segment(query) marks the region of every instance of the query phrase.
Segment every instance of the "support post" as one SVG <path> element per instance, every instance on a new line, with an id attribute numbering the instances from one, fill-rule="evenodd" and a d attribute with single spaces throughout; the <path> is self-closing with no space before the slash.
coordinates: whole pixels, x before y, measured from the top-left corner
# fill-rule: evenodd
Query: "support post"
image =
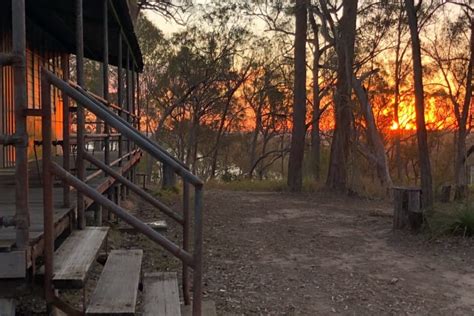
<path id="1" fill-rule="evenodd" d="M 44 225 L 44 264 L 45 268 L 44 281 L 44 285 L 45 295 L 47 302 L 52 302 L 54 295 L 52 283 L 53 271 L 54 241 L 54 216 L 53 193 L 53 178 L 51 168 L 52 135 L 51 128 L 51 92 L 49 82 L 45 76 L 42 76 L 41 83 L 42 97 L 41 95 L 42 105 L 42 126 L 43 148 L 42 158 L 43 168 L 43 203 Z"/>
<path id="2" fill-rule="evenodd" d="M 102 226 L 103 212 L 103 208 L 101 204 L 96 203 L 94 211 L 94 222 L 97 227 L 101 227 Z"/>
<path id="3" fill-rule="evenodd" d="M 131 123 L 131 92 L 130 90 L 131 86 L 130 81 L 131 83 L 130 72 L 130 49 L 127 45 L 126 66 L 126 108 L 127 112 L 126 119 L 128 123 Z M 127 138 L 127 153 L 130 153 L 131 149 L 131 143 L 129 138 Z M 130 158 L 132 157 L 128 156 L 128 160 L 132 159 Z M 132 125 L 133 127 L 133 122 Z"/>
<path id="4" fill-rule="evenodd" d="M 83 0 L 76 0 L 76 50 L 77 48 L 76 56 L 77 82 L 79 86 L 84 87 L 84 53 L 83 30 Z M 77 176 L 80 181 L 84 181 L 85 175 L 85 168 L 83 156 L 85 149 L 84 135 L 85 125 L 85 118 L 84 107 L 78 102 L 77 107 Z M 77 193 L 77 207 L 78 229 L 84 229 L 86 225 L 85 214 L 85 209 L 84 196 L 79 190 Z"/>
<path id="5" fill-rule="evenodd" d="M 103 0 L 103 69 L 103 97 L 106 102 L 109 102 L 109 49 L 108 26 L 108 4 L 109 0 Z M 104 140 L 104 160 L 105 164 L 110 165 L 110 143 L 109 136 L 106 136 Z M 110 131 L 107 123 L 104 122 L 104 133 L 109 135 Z"/>
<path id="6" fill-rule="evenodd" d="M 120 108 L 118 115 L 121 116 L 123 115 L 122 108 L 123 110 L 123 81 L 122 74 L 123 76 L 122 69 L 123 54 L 122 47 L 122 34 L 121 30 L 119 30 L 119 34 L 118 39 L 119 37 L 118 48 L 118 59 L 117 74 L 118 88 L 117 92 L 118 98 L 118 105 Z M 123 155 L 123 138 L 122 134 L 119 136 L 118 153 L 120 159 Z M 119 161 L 119 166 L 121 166 L 123 162 Z"/>
<path id="7" fill-rule="evenodd" d="M 27 108 L 26 73 L 26 33 L 25 10 L 25 0 L 12 0 L 12 32 L 13 54 L 19 58 L 19 62 L 14 64 L 13 68 L 14 78 L 15 125 L 15 136 L 20 137 L 23 141 L 15 146 L 15 187 L 16 229 L 16 247 L 19 249 L 25 249 L 29 241 L 29 229 L 30 223 L 28 201 L 29 197 L 28 170 L 28 147 L 27 124 L 25 113 Z"/>
<path id="8" fill-rule="evenodd" d="M 175 188 L 176 187 L 176 183 L 177 181 L 175 172 L 171 166 L 163 162 L 162 167 L 162 188 L 165 189 Z"/>
<path id="9" fill-rule="evenodd" d="M 63 168 L 68 172 L 70 172 L 70 99 L 66 93 L 62 92 L 63 102 Z M 66 54 L 62 54 L 61 59 L 63 77 L 65 81 L 69 81 L 69 56 Z M 69 208 L 70 206 L 70 186 L 65 181 L 63 184 L 63 203 L 64 207 Z"/>
<path id="10" fill-rule="evenodd" d="M 193 260 L 194 264 L 193 279 L 193 316 L 200 316 L 202 309 L 202 209 L 203 193 L 202 186 L 197 185 L 199 186 L 195 186 L 195 193 L 194 216 L 194 221 L 195 225 L 194 230 L 194 253 Z"/>
<path id="11" fill-rule="evenodd" d="M 136 98 L 135 100 L 136 95 L 136 91 L 135 72 L 133 67 L 132 65 L 131 74 L 131 89 L 132 93 L 131 94 L 131 107 L 132 119 L 131 117 L 132 124 L 136 129 L 137 127 L 137 118 L 135 108 L 136 102 L 135 104 Z"/>
<path id="12" fill-rule="evenodd" d="M 137 80 L 136 87 L 136 105 L 137 111 L 136 110 L 137 119 L 137 128 L 140 132 L 141 130 L 141 124 L 140 119 L 141 115 L 140 110 L 140 83 L 139 79 L 140 77 L 138 72 L 136 72 L 136 82 Z M 148 133 L 147 136 L 148 138 Z M 147 114 L 148 116 L 148 113 Z"/>
<path id="13" fill-rule="evenodd" d="M 189 252 L 190 240 L 190 223 L 189 200 L 189 183 L 183 179 L 183 222 L 184 220 L 183 227 L 183 249 Z M 182 268 L 182 277 L 183 297 L 185 306 L 190 304 L 190 288 L 189 271 L 189 267 L 183 263 Z"/>

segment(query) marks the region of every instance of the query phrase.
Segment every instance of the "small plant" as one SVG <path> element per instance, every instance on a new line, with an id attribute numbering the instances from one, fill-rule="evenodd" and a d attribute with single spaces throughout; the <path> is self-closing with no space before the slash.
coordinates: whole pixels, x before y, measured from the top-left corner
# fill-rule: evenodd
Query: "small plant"
<path id="1" fill-rule="evenodd" d="M 474 235 L 474 207 L 471 205 L 465 205 L 459 209 L 455 212 L 454 219 L 451 227 L 453 234 L 460 234 L 464 236 L 470 236 Z"/>
<path id="2" fill-rule="evenodd" d="M 447 235 L 474 236 L 474 205 L 471 203 L 452 203 L 447 205 L 445 204 L 436 206 L 435 209 L 426 214 L 425 223 L 428 232 L 434 236 Z"/>

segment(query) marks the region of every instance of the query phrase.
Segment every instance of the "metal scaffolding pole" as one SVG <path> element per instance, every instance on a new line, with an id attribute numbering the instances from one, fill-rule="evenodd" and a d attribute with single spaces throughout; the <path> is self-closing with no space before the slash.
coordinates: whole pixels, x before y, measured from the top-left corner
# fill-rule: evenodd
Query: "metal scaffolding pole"
<path id="1" fill-rule="evenodd" d="M 118 96 L 118 105 L 120 108 L 118 115 L 122 117 L 123 101 L 123 91 L 122 64 L 123 60 L 122 41 L 122 33 L 120 29 L 118 39 L 119 37 L 118 48 L 118 59 L 117 74 L 117 78 L 118 84 L 117 82 L 118 90 L 117 92 Z M 122 157 L 123 153 L 123 136 L 119 136 L 119 144 L 118 153 L 119 157 Z M 121 163 L 120 161 L 119 165 L 120 167 Z"/>
<path id="2" fill-rule="evenodd" d="M 78 86 L 84 87 L 84 58 L 83 23 L 83 0 L 76 0 L 76 57 L 77 79 Z M 77 104 L 77 175 L 79 180 L 83 181 L 85 177 L 85 168 L 83 154 L 85 150 L 84 134 L 85 126 L 85 117 L 84 108 L 81 104 Z M 85 217 L 85 203 L 83 194 L 79 191 L 77 193 L 77 206 L 78 226 L 80 230 L 86 227 Z"/>
<path id="3" fill-rule="evenodd" d="M 136 94 L 137 92 L 136 99 L 136 105 L 137 111 L 136 116 L 137 114 L 137 128 L 140 132 L 141 128 L 141 124 L 140 119 L 141 115 L 140 110 L 140 81 L 139 79 L 140 77 L 138 72 L 136 72 L 136 82 L 137 80 L 136 87 Z"/>
<path id="4" fill-rule="evenodd" d="M 25 0 L 12 0 L 12 32 L 13 54 L 18 57 L 18 62 L 13 65 L 14 79 L 15 124 L 15 135 L 23 140 L 15 146 L 15 201 L 16 213 L 15 217 L 16 225 L 16 248 L 23 249 L 27 247 L 29 239 L 29 227 L 30 223 L 28 201 L 28 191 L 29 187 L 28 180 L 28 143 L 26 113 L 27 106 L 26 75 L 26 33 L 25 10 Z"/>
<path id="5" fill-rule="evenodd" d="M 70 101 L 68 96 L 63 91 L 62 95 L 63 99 L 63 167 L 68 173 L 70 170 Z M 65 81 L 69 81 L 69 56 L 66 54 L 62 54 L 61 58 L 63 77 Z M 70 208 L 70 187 L 68 183 L 64 183 L 63 188 L 63 203 L 65 207 Z"/>
<path id="6" fill-rule="evenodd" d="M 104 4 L 103 9 L 103 97 L 107 102 L 111 101 L 109 99 L 109 47 L 108 24 L 108 0 L 103 0 Z M 110 152 L 109 137 L 104 138 L 104 161 L 107 166 L 110 162 Z M 104 133 L 109 135 L 109 129 L 108 124 L 104 123 Z"/>
<path id="7" fill-rule="evenodd" d="M 131 91 L 131 86 L 130 81 L 131 83 L 130 68 L 130 49 L 127 45 L 126 66 L 126 107 L 127 113 L 126 118 L 127 116 L 127 122 L 131 123 L 132 126 L 134 124 L 132 123 L 131 122 L 131 118 L 132 118 L 130 114 L 131 112 L 131 100 L 132 96 Z M 127 138 L 127 152 L 131 152 L 131 145 L 130 140 L 131 139 Z"/>

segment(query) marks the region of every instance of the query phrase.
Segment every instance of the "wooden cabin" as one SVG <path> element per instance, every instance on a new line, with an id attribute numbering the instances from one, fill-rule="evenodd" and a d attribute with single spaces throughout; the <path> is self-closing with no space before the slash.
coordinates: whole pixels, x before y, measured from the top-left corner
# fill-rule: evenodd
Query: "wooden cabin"
<path id="1" fill-rule="evenodd" d="M 146 290 L 144 294 L 145 314 L 156 315 L 165 309 L 179 315 L 180 304 L 175 274 L 152 273 L 142 279 L 141 270 L 142 250 L 117 250 L 110 252 L 95 291 L 83 311 L 65 303 L 58 294 L 60 289 L 84 288 L 90 269 L 105 241 L 109 230 L 101 220 L 112 214 L 169 251 L 183 262 L 182 299 L 187 306 L 191 303 L 189 269 L 193 270 L 193 315 L 201 315 L 202 224 L 200 218 L 202 203 L 202 181 L 188 171 L 184 165 L 139 132 L 140 100 L 139 74 L 143 68 L 142 56 L 134 30 L 134 20 L 138 14 L 133 0 L 0 0 L 0 193 L 0 315 L 14 313 L 13 305 L 19 289 L 34 283 L 38 276 L 42 277 L 45 302 L 50 310 L 58 309 L 70 315 L 95 314 L 135 314 L 138 283 L 144 282 Z M 134 184 L 135 172 L 144 150 L 182 177 L 183 199 L 182 214 L 177 213 Z M 117 202 L 131 190 L 183 226 L 183 244 L 178 246 L 123 209 Z M 102 91 L 92 93 L 86 83 L 84 72 L 85 62 L 100 63 Z M 194 243 L 193 252 L 189 251 L 191 218 L 189 213 L 190 185 L 195 189 Z M 157 301 L 157 288 L 172 300 Z M 94 213 L 93 223 L 86 221 L 86 212 Z M 118 279 L 115 271 L 124 271 Z"/>

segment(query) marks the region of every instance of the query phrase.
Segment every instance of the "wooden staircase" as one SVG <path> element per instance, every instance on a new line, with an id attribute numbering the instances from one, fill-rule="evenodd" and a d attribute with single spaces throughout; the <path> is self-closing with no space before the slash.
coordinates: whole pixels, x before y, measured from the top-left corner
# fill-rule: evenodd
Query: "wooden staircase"
<path id="1" fill-rule="evenodd" d="M 162 272 L 144 273 L 143 278 L 141 269 L 143 254 L 142 249 L 120 250 L 110 251 L 98 281 L 85 309 L 84 315 L 132 315 L 155 316 L 172 316 L 191 315 L 190 306 L 181 306 L 179 292 L 177 272 Z M 53 284 L 56 289 L 81 289 L 85 287 L 89 273 L 94 262 L 97 258 L 106 240 L 110 228 L 104 227 L 88 227 L 83 230 L 77 230 L 72 232 L 54 253 L 54 269 Z M 202 316 L 212 316 L 216 315 L 214 303 L 204 302 Z M 3 303 L 4 308 L 0 314 L 2 316 L 15 315 L 10 305 L 13 301 Z M 141 314 L 137 310 L 140 284 L 143 284 L 142 303 Z M 38 271 L 39 275 L 45 274 L 42 266 Z M 5 310 L 12 311 L 5 315 Z"/>
<path id="2" fill-rule="evenodd" d="M 74 188 L 86 198 L 105 208 L 131 227 L 162 247 L 182 262 L 182 287 L 183 299 L 186 304 L 192 304 L 192 312 L 193 316 L 208 315 L 215 315 L 215 310 L 210 313 L 202 308 L 210 306 L 202 303 L 202 266 L 203 226 L 202 215 L 204 182 L 190 171 L 183 163 L 171 155 L 163 148 L 141 133 L 136 128 L 101 101 L 79 86 L 63 80 L 44 68 L 41 81 L 43 91 L 49 91 L 50 86 L 56 87 L 96 116 L 154 158 L 170 168 L 183 179 L 182 209 L 179 214 L 153 196 L 146 192 L 114 169 L 82 150 L 82 158 L 108 174 L 117 183 L 129 189 L 179 224 L 182 229 L 181 246 L 159 232 L 164 227 L 158 223 L 146 223 L 112 200 L 82 179 L 67 170 L 52 160 L 52 136 L 50 127 L 52 108 L 51 96 L 47 93 L 42 95 L 42 125 L 43 147 L 42 156 L 43 168 L 42 172 L 45 246 L 44 251 L 44 288 L 46 300 L 51 306 L 73 315 L 136 315 L 138 292 L 141 277 L 142 250 L 114 250 L 110 252 L 95 290 L 83 312 L 70 305 L 59 297 L 56 289 L 67 288 L 83 288 L 89 271 L 105 240 L 109 229 L 85 227 L 84 210 L 78 208 L 78 227 L 83 229 L 75 232 L 54 252 L 54 221 L 53 185 L 55 180 L 59 180 Z M 141 304 L 144 308 L 144 315 L 170 316 L 181 315 L 177 275 L 168 273 L 149 273 L 143 277 L 144 289 L 143 300 Z M 192 208 L 194 216 L 191 216 L 191 189 L 194 189 Z M 190 273 L 192 269 L 192 301 L 190 292 L 191 284 Z M 195 245 L 190 247 L 191 240 Z"/>

